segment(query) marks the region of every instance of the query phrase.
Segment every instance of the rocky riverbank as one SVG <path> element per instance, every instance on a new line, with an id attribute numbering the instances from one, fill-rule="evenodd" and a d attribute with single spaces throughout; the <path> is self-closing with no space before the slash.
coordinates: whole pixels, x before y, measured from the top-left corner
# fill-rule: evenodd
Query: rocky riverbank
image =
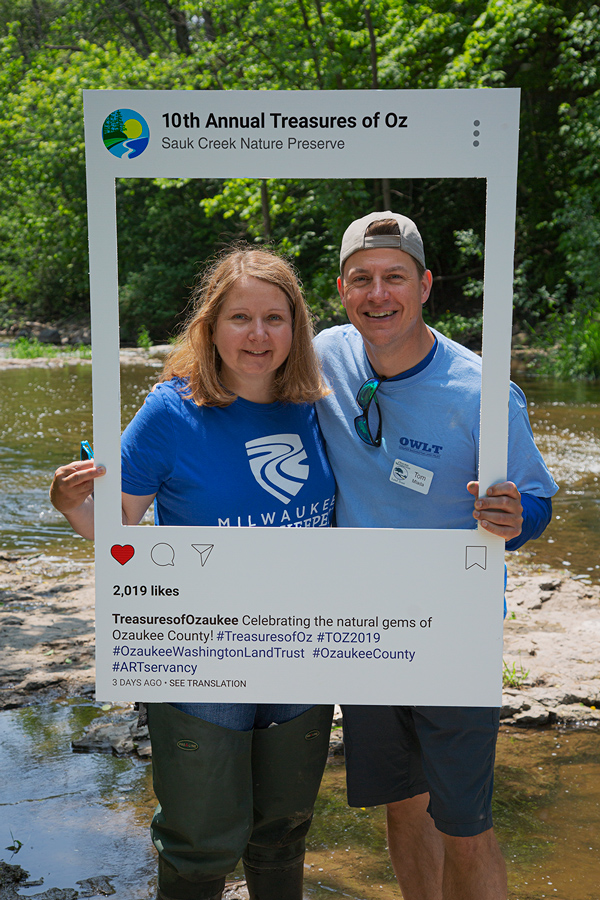
<path id="1" fill-rule="evenodd" d="M 512 572 L 509 562 L 509 576 L 506 595 L 508 611 L 504 632 L 504 655 L 505 683 L 502 714 L 505 723 L 526 726 L 556 724 L 597 726 L 600 722 L 600 586 L 581 576 L 572 576 L 566 572 L 549 571 L 537 572 L 515 567 Z"/>
<path id="2" fill-rule="evenodd" d="M 60 348 L 55 355 L 30 358 L 13 357 L 10 344 L 0 345 L 0 371 L 10 369 L 37 368 L 60 368 L 71 365 L 91 365 L 92 361 L 91 356 L 82 356 L 80 352 L 67 347 Z M 120 362 L 121 366 L 134 365 L 149 365 L 158 368 L 162 367 L 165 357 L 172 347 L 160 344 L 147 349 L 141 348 L 120 348 Z"/>
<path id="3" fill-rule="evenodd" d="M 504 641 L 505 683 L 502 716 L 504 724 L 522 727 L 549 725 L 597 727 L 600 716 L 600 586 L 563 571 L 542 571 L 518 559 L 511 563 L 507 592 L 508 611 Z M 94 694 L 94 598 L 92 565 L 37 556 L 25 558 L 14 553 L 0 553 L 0 709 L 14 708 L 53 699 Z M 95 721 L 78 746 L 82 749 L 111 750 L 119 755 L 136 751 L 143 757 L 151 753 L 146 731 L 138 729 L 131 704 L 106 704 L 106 716 Z M 340 733 L 333 732 L 332 751 L 341 752 Z"/>

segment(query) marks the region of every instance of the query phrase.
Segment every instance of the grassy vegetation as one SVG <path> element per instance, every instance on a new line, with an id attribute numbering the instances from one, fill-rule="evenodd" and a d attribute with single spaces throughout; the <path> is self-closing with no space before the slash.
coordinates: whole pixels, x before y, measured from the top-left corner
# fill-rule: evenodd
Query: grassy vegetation
<path id="1" fill-rule="evenodd" d="M 522 686 L 526 680 L 529 674 L 529 670 L 524 670 L 521 662 L 517 668 L 517 664 L 513 662 L 512 666 L 509 667 L 507 663 L 503 660 L 503 687 L 518 688 Z"/>
<path id="2" fill-rule="evenodd" d="M 72 346 L 68 345 L 64 346 L 58 346 L 51 344 L 42 343 L 36 338 L 19 337 L 11 346 L 9 350 L 9 355 L 13 358 L 25 359 L 48 358 L 54 358 L 62 356 L 75 356 L 88 359 L 91 358 L 91 346 L 82 344 Z"/>

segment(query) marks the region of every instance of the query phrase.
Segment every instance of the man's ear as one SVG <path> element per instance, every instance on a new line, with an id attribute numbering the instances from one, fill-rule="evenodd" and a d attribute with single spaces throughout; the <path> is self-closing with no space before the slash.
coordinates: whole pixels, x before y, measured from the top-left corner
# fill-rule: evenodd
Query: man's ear
<path id="1" fill-rule="evenodd" d="M 345 309 L 344 288 L 343 283 L 341 277 L 338 277 L 337 282 L 338 293 L 339 293 L 342 304 Z"/>
<path id="2" fill-rule="evenodd" d="M 430 270 L 426 270 L 423 275 L 421 282 L 422 292 L 422 306 L 426 303 L 429 296 L 431 292 L 433 280 L 432 274 Z"/>

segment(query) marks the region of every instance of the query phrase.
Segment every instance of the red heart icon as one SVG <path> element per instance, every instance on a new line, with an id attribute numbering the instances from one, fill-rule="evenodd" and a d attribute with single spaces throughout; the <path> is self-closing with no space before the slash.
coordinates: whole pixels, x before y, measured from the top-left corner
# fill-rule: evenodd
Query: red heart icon
<path id="1" fill-rule="evenodd" d="M 134 547 L 130 545 L 120 545 L 116 544 L 111 547 L 111 554 L 114 559 L 122 565 L 126 564 L 133 556 L 135 552 Z"/>

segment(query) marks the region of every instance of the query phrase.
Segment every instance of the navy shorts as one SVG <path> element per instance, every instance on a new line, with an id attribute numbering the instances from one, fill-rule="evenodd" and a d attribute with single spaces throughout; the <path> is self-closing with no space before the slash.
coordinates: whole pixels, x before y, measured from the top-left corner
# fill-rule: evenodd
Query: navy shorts
<path id="1" fill-rule="evenodd" d="M 343 712 L 348 798 L 349 805 L 355 807 L 374 806 L 404 800 L 427 792 L 431 795 L 428 810 L 440 832 L 455 836 L 474 836 L 487 830 L 493 826 L 491 808 L 496 740 L 499 726 L 499 709 L 493 708 L 371 706 L 343 706 Z"/>

